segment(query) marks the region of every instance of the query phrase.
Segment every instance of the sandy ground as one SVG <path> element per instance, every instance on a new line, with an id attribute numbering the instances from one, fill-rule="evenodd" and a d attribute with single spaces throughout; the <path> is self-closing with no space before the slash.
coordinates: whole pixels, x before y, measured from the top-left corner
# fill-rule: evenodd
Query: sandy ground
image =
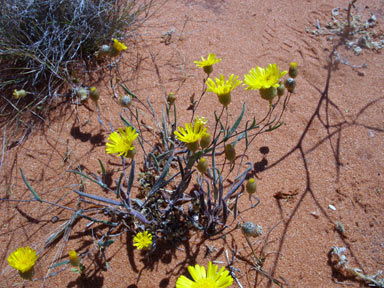
<path id="1" fill-rule="evenodd" d="M 300 69 L 296 91 L 283 118 L 285 124 L 273 132 L 260 135 L 248 151 L 248 161 L 255 163 L 253 174 L 257 177 L 259 205 L 242 213 L 243 219 L 262 225 L 264 234 L 253 241 L 256 252 L 264 251 L 263 271 L 288 287 L 345 287 L 362 287 L 363 283 L 338 275 L 330 263 L 329 252 L 333 246 L 345 247 L 349 265 L 371 275 L 384 268 L 384 164 L 384 82 L 381 73 L 384 62 L 381 51 L 364 48 L 358 56 L 345 43 L 335 46 L 341 38 L 334 33 L 326 34 L 324 28 L 332 19 L 332 9 L 339 8 L 338 20 L 345 20 L 348 1 L 330 1 L 169 0 L 128 43 L 129 48 L 120 62 L 120 75 L 114 74 L 142 99 L 150 98 L 157 112 L 161 112 L 165 95 L 173 91 L 178 95 L 177 107 L 180 112 L 179 126 L 190 118 L 191 112 L 186 110 L 191 94 L 201 92 L 204 73 L 192 62 L 212 52 L 224 60 L 214 66 L 213 76 L 235 74 L 241 77 L 253 67 L 276 63 L 286 70 L 291 61 L 297 61 Z M 225 251 L 237 251 L 232 267 L 239 269 L 235 275 L 243 287 L 276 287 L 269 279 L 253 269 L 251 252 L 239 230 L 234 230 L 223 237 L 204 238 L 201 233 L 191 231 L 189 240 L 162 247 L 149 260 L 132 247 L 132 237 L 123 232 L 106 251 L 107 268 L 90 229 L 83 233 L 89 221 L 84 219 L 76 221 L 65 245 L 62 237 L 45 249 L 44 242 L 73 214 L 62 209 L 40 203 L 1 201 L 0 259 L 1 266 L 0 287 L 174 287 L 178 275 L 188 275 L 187 266 L 197 263 L 205 265 L 211 260 L 226 265 Z M 3 166 L 0 190 L 2 198 L 28 200 L 31 196 L 20 175 L 21 168 L 30 183 L 43 199 L 72 207 L 76 206 L 74 190 L 82 179 L 66 171 L 82 165 L 85 171 L 99 172 L 98 158 L 103 161 L 109 171 L 116 171 L 120 166 L 118 157 L 105 154 L 105 144 L 108 134 L 98 121 L 93 104 L 82 106 L 59 103 L 48 119 L 20 145 L 9 145 Z M 122 111 L 110 88 L 109 75 L 84 79 L 87 85 L 96 85 L 102 92 L 100 103 L 101 117 L 106 125 L 122 126 L 120 115 Z M 246 117 L 260 120 L 267 111 L 269 105 L 255 92 L 238 88 L 232 93 L 233 101 L 229 108 L 229 121 L 235 121 L 241 111 L 242 103 L 246 104 Z M 33 246 L 39 253 L 34 282 L 22 282 L 15 271 L 8 266 L 7 257 L 16 247 Z M 67 260 L 67 252 L 72 249 L 86 254 L 87 279 L 81 278 L 64 265 L 49 272 L 61 271 L 55 276 L 42 280 L 54 259 Z M 353 14 L 361 16 L 364 23 L 373 13 L 378 21 L 371 30 L 383 35 L 384 1 L 357 1 Z M 213 109 L 219 111 L 216 96 L 207 93 L 198 110 L 198 115 L 207 117 L 210 123 L 214 122 Z M 108 196 L 95 185 L 85 181 L 85 192 Z M 248 197 L 241 197 L 240 210 L 248 209 Z M 346 230 L 342 234 L 334 226 L 339 222 Z M 52 224 L 54 215 L 60 220 Z M 228 230 L 236 227 L 235 222 Z"/>

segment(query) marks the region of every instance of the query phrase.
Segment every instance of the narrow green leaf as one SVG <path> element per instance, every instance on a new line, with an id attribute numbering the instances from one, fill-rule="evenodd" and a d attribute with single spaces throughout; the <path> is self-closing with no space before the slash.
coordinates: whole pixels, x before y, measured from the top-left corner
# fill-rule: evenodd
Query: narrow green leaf
<path id="1" fill-rule="evenodd" d="M 281 122 L 278 124 L 274 126 L 269 128 L 269 129 L 266 130 L 266 132 L 269 132 L 274 130 L 278 128 L 284 124 L 283 120 L 282 122 Z"/>
<path id="2" fill-rule="evenodd" d="M 129 198 L 130 196 L 130 194 L 134 179 L 135 169 L 135 160 L 132 160 L 131 168 L 129 177 L 127 187 L 127 192 Z"/>
<path id="3" fill-rule="evenodd" d="M 242 111 L 238 118 L 232 127 L 229 132 L 224 138 L 225 139 L 224 141 L 230 138 L 230 137 L 237 128 L 239 125 L 243 117 L 245 110 L 245 103 L 243 103 L 243 106 Z"/>
<path id="4" fill-rule="evenodd" d="M 102 172 L 103 178 L 106 174 L 106 171 L 102 162 L 100 159 L 98 159 Z"/>
<path id="5" fill-rule="evenodd" d="M 164 179 L 167 174 L 170 167 L 172 161 L 174 157 L 173 150 L 172 153 L 169 158 L 161 174 L 158 179 L 153 186 L 149 193 L 148 198 L 154 193 L 162 186 L 163 182 Z"/>
<path id="6" fill-rule="evenodd" d="M 39 201 L 40 202 L 42 202 L 42 200 L 34 190 L 25 177 L 23 172 L 21 168 L 20 169 L 21 175 L 24 182 L 28 188 L 32 193 L 35 199 Z"/>
<path id="7" fill-rule="evenodd" d="M 98 243 L 99 246 L 103 247 L 107 247 L 114 243 L 115 241 L 116 240 L 111 240 L 103 241 L 105 242 L 99 240 Z"/>
<path id="8" fill-rule="evenodd" d="M 71 263 L 70 262 L 70 260 L 66 260 L 61 262 L 60 262 L 48 267 L 48 269 L 56 268 L 57 267 Z"/>
<path id="9" fill-rule="evenodd" d="M 139 98 L 127 88 L 124 84 L 120 84 L 120 85 L 124 90 L 124 91 L 133 97 L 137 99 Z"/>
<path id="10" fill-rule="evenodd" d="M 121 183 L 124 175 L 122 172 L 119 178 L 119 180 L 117 186 L 116 192 L 116 196 L 119 200 L 120 196 L 120 191 Z"/>
<path id="11" fill-rule="evenodd" d="M 71 170 L 67 170 L 67 172 L 74 173 L 80 175 L 89 180 L 97 184 L 103 188 L 106 189 L 110 188 L 109 187 L 103 183 L 94 179 L 83 173 L 79 171 Z"/>

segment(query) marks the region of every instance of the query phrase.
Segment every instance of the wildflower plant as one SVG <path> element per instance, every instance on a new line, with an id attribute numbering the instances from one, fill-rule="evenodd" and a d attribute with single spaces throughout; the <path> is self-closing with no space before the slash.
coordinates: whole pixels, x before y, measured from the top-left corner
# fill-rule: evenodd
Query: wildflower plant
<path id="1" fill-rule="evenodd" d="M 177 105 L 166 100 L 160 122 L 148 98 L 147 104 L 129 90 L 124 84 L 119 84 L 125 93 L 131 97 L 130 106 L 123 106 L 120 118 L 126 127 L 113 131 L 114 124 L 110 123 L 109 135 L 105 150 L 109 157 L 121 156 L 121 163 L 115 181 L 106 181 L 104 164 L 99 160 L 101 173 L 87 173 L 80 168 L 69 172 L 77 174 L 100 187 L 100 193 L 82 186 L 74 191 L 79 197 L 82 208 L 67 208 L 75 213 L 67 225 L 72 225 L 77 218 L 83 218 L 89 221 L 87 229 L 97 223 L 102 223 L 103 228 L 93 228 L 92 233 L 104 259 L 107 248 L 116 240 L 112 238 L 126 232 L 132 236 L 131 248 L 141 250 L 148 256 L 158 249 L 159 244 L 187 241 L 191 233 L 202 231 L 208 238 L 223 232 L 232 225 L 228 220 L 237 221 L 240 213 L 237 206 L 240 197 L 246 193 L 249 198 L 250 209 L 255 208 L 260 201 L 257 197 L 256 178 L 252 177 L 253 162 L 243 163 L 248 149 L 257 136 L 274 131 L 283 125 L 282 118 L 292 93 L 287 91 L 265 107 L 265 115 L 260 119 L 246 119 L 246 104 L 242 105 L 240 114 L 236 116 L 233 122 L 228 119 L 229 102 L 222 100 L 223 95 L 232 93 L 243 82 L 231 73 L 227 81 L 222 74 L 219 78 L 206 80 L 200 96 L 200 100 L 209 92 L 217 94 L 221 109 L 213 112 L 215 121 L 208 123 L 207 119 L 210 115 L 195 116 L 200 101 L 193 108 L 190 122 L 179 121 L 178 116 Z M 176 287 L 184 288 L 195 287 L 229 287 L 233 281 L 231 274 L 223 267 L 219 271 L 217 266 L 209 263 L 208 270 L 198 265 L 188 268 L 193 280 L 182 275 L 177 281 Z M 243 79 L 247 90 L 251 90 L 249 97 L 255 97 L 253 90 L 275 88 L 279 86 L 286 71 L 280 71 L 275 63 L 263 68 L 255 68 Z M 144 106 L 150 113 L 157 131 L 150 137 L 157 137 L 155 142 L 146 140 L 149 134 L 143 127 L 136 105 Z M 48 203 L 37 194 L 22 174 L 23 179 L 37 201 Z M 56 234 L 47 240 L 46 246 L 53 243 L 60 235 Z M 224 186 L 224 180 L 230 178 L 234 179 L 229 187 Z M 242 152 L 237 145 L 241 141 L 246 145 Z M 219 63 L 211 55 L 209 64 Z M 127 164 L 126 157 L 131 157 L 132 161 Z M 133 158 L 132 152 L 137 150 L 137 155 Z M 262 230 L 256 228 L 254 236 Z M 100 120 L 101 124 L 108 130 L 107 126 Z M 107 191 L 108 195 L 99 195 Z M 227 114 L 224 121 L 224 110 Z"/>

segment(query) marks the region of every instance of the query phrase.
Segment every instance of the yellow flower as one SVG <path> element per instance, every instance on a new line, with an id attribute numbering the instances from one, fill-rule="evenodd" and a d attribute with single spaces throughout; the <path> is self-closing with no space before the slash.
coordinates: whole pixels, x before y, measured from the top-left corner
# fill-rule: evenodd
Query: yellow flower
<path id="1" fill-rule="evenodd" d="M 120 156 L 124 155 L 122 156 L 128 157 L 128 153 L 135 148 L 132 144 L 134 140 L 138 137 L 138 134 L 134 128 L 130 127 L 125 127 L 125 131 L 121 128 L 118 129 L 118 132 L 114 131 L 116 132 L 111 133 L 106 144 L 107 148 L 106 149 L 107 154 L 111 154 L 115 153 L 119 155 Z"/>
<path id="2" fill-rule="evenodd" d="M 9 265 L 13 268 L 17 270 L 21 273 L 25 273 L 32 270 L 38 258 L 38 257 L 35 250 L 29 247 L 20 247 L 10 254 L 10 255 L 7 260 L 8 260 Z"/>
<path id="3" fill-rule="evenodd" d="M 145 232 L 141 232 L 137 233 L 133 240 L 134 244 L 132 245 L 135 246 L 138 250 L 149 248 L 152 244 L 152 234 L 151 234 L 147 231 L 143 231 Z"/>
<path id="4" fill-rule="evenodd" d="M 175 131 L 174 133 L 177 139 L 187 144 L 195 143 L 196 142 L 201 139 L 203 135 L 207 130 L 207 128 L 201 122 L 195 121 L 194 124 L 189 123 L 185 123 L 185 129 L 182 127 L 178 127 L 178 131 Z"/>
<path id="5" fill-rule="evenodd" d="M 27 93 L 24 89 L 18 90 L 15 89 L 13 93 L 13 95 L 15 99 L 24 98 L 27 94 Z"/>
<path id="6" fill-rule="evenodd" d="M 226 107 L 231 101 L 231 94 L 230 96 L 231 91 L 242 83 L 242 81 L 241 80 L 237 80 L 238 76 L 234 76 L 234 74 L 231 74 L 228 79 L 228 80 L 225 81 L 224 77 L 221 73 L 220 78 L 215 78 L 216 84 L 212 79 L 208 78 L 206 83 L 208 87 L 206 92 L 211 92 L 215 93 L 218 97 L 219 98 L 219 102 Z"/>
<path id="7" fill-rule="evenodd" d="M 125 44 L 120 42 L 116 39 L 113 39 L 114 45 L 113 43 L 113 48 L 117 50 L 119 52 L 120 52 L 127 49 L 127 45 L 126 47 Z"/>
<path id="8" fill-rule="evenodd" d="M 251 69 L 248 74 L 244 75 L 244 84 L 249 86 L 244 89 L 248 90 L 252 89 L 253 90 L 267 89 L 273 87 L 277 88 L 279 85 L 279 80 L 288 72 L 286 71 L 279 72 L 279 67 L 275 64 L 269 64 L 267 67 L 263 68 L 257 66 Z"/>
<path id="9" fill-rule="evenodd" d="M 202 61 L 194 61 L 197 67 L 202 68 L 203 68 L 204 72 L 208 74 L 209 75 L 213 70 L 212 65 L 217 63 L 221 61 L 223 59 L 219 58 L 216 58 L 215 54 L 209 53 L 209 54 L 206 60 L 204 57 L 201 57 Z"/>
<path id="10" fill-rule="evenodd" d="M 197 265 L 188 267 L 188 270 L 194 281 L 193 281 L 182 275 L 177 280 L 176 284 L 176 288 L 225 288 L 230 286 L 233 282 L 233 278 L 229 274 L 229 270 L 228 272 L 223 266 L 217 273 L 218 266 L 213 264 L 209 261 L 207 273 L 205 267 Z"/>
<path id="11" fill-rule="evenodd" d="M 78 256 L 77 252 L 75 250 L 71 250 L 70 252 L 69 250 L 69 256 L 70 262 L 72 266 L 76 267 L 80 265 L 80 258 Z"/>

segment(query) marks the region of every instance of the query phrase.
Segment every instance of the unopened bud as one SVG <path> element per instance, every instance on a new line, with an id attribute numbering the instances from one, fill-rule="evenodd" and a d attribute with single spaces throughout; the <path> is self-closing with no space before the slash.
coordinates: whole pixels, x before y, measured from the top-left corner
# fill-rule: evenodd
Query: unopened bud
<path id="1" fill-rule="evenodd" d="M 89 92 L 86 88 L 80 87 L 79 87 L 76 92 L 77 95 L 82 103 L 86 102 L 88 99 Z"/>
<path id="2" fill-rule="evenodd" d="M 250 236 L 257 237 L 261 235 L 262 235 L 262 227 L 259 225 L 257 225 L 252 222 L 246 222 L 242 224 L 241 227 L 242 232 L 247 236 Z"/>
<path id="3" fill-rule="evenodd" d="M 92 100 L 97 103 L 99 99 L 100 94 L 96 87 L 91 87 L 90 89 L 90 93 L 89 93 L 91 100 Z"/>
<path id="4" fill-rule="evenodd" d="M 199 145 L 198 141 L 194 141 L 196 142 L 188 143 L 187 142 L 187 147 L 190 151 L 194 153 L 195 152 L 199 149 Z"/>
<path id="5" fill-rule="evenodd" d="M 284 95 L 285 91 L 285 87 L 283 83 L 281 83 L 277 89 L 277 93 L 278 97 L 280 97 Z"/>
<path id="6" fill-rule="evenodd" d="M 232 144 L 228 144 L 226 145 L 224 150 L 226 159 L 230 161 L 231 162 L 233 162 L 235 160 L 236 156 L 236 151 Z"/>
<path id="7" fill-rule="evenodd" d="M 78 256 L 77 252 L 75 250 L 71 250 L 70 252 L 69 250 L 69 256 L 70 262 L 72 266 L 77 267 L 80 265 L 80 258 Z"/>
<path id="8" fill-rule="evenodd" d="M 203 174 L 205 174 L 208 168 L 208 164 L 206 159 L 203 156 L 199 161 L 197 167 L 198 171 Z"/>
<path id="9" fill-rule="evenodd" d="M 250 178 L 247 183 L 246 186 L 246 190 L 250 195 L 255 193 L 256 191 L 256 183 L 254 178 Z"/>
<path id="10" fill-rule="evenodd" d="M 204 149 L 208 147 L 210 145 L 211 141 L 211 135 L 207 132 L 205 133 L 204 133 L 200 141 L 200 145 L 202 149 Z"/>
<path id="11" fill-rule="evenodd" d="M 167 96 L 167 101 L 169 105 L 173 105 L 175 102 L 177 98 L 177 96 L 173 93 L 169 93 L 168 98 Z"/>
<path id="12" fill-rule="evenodd" d="M 296 85 L 296 81 L 292 78 L 287 78 L 289 79 L 286 79 L 284 84 L 287 89 L 290 93 L 293 93 L 295 90 Z"/>
<path id="13" fill-rule="evenodd" d="M 13 93 L 13 95 L 15 99 L 24 98 L 27 94 L 27 93 L 24 89 L 18 90 L 15 89 Z"/>
<path id="14" fill-rule="evenodd" d="M 288 73 L 290 77 L 295 78 L 297 77 L 298 73 L 298 64 L 295 62 L 291 62 L 290 64 L 289 71 Z"/>

